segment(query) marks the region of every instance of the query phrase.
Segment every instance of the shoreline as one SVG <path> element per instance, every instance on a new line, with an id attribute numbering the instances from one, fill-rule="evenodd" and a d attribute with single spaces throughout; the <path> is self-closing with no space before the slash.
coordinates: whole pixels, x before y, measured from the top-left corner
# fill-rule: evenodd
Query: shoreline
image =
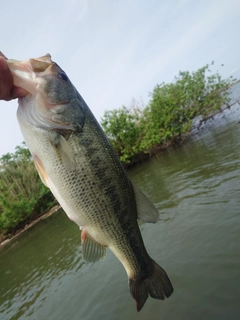
<path id="1" fill-rule="evenodd" d="M 47 218 L 60 209 L 62 207 L 58 204 L 57 204 L 49 210 L 49 211 L 35 219 L 30 222 L 22 228 L 21 228 L 12 234 L 9 234 L 9 237 L 7 237 L 1 242 L 0 243 L 0 249 L 4 246 L 11 242 L 11 241 L 15 239 L 23 233 L 29 229 L 38 222 Z"/>
<path id="2" fill-rule="evenodd" d="M 206 118 L 205 119 L 201 119 L 197 125 L 193 126 L 191 132 L 186 135 L 181 136 L 181 138 L 175 146 L 174 142 L 164 146 L 160 145 L 153 147 L 151 155 L 143 158 L 139 161 L 127 166 L 124 166 L 126 171 L 132 167 L 133 166 L 145 161 L 162 153 L 171 148 L 181 147 L 182 144 L 186 141 L 188 137 L 192 134 L 196 134 L 196 132 L 194 133 L 194 129 L 198 131 L 199 131 L 202 124 L 207 122 L 209 119 L 213 119 L 216 115 L 223 112 L 228 109 L 231 109 L 234 105 L 239 104 L 240 104 L 240 100 L 238 98 L 236 101 L 232 102 L 224 108 L 223 109 L 218 111 L 214 114 L 210 115 Z M 60 209 L 62 207 L 58 204 L 57 204 L 46 212 L 45 214 L 41 215 L 35 219 L 31 221 L 22 228 L 20 228 L 14 232 L 8 234 L 1 242 L 1 238 L 0 241 L 0 249 L 6 245 L 36 224 L 36 223 L 47 218 Z M 238 80 L 235 84 L 239 82 L 240 82 L 240 80 Z"/>

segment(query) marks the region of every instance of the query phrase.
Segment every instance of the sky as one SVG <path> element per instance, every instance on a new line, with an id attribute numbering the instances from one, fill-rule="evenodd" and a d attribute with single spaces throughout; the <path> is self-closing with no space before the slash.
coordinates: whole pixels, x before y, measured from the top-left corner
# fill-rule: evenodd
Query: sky
<path id="1" fill-rule="evenodd" d="M 0 50 L 9 58 L 24 60 L 41 56 L 47 53 L 51 54 L 53 60 L 64 70 L 89 106 L 99 122 L 105 111 L 124 106 L 130 107 L 134 99 L 141 104 L 147 105 L 149 98 L 149 94 L 157 84 L 171 82 L 180 71 L 194 71 L 208 63 L 215 62 L 212 71 L 218 71 L 225 79 L 231 75 L 240 79 L 240 43 L 239 39 L 240 21 L 240 0 L 234 0 L 82 0 L 43 0 L 39 1 L 21 0 L 1 0 L 0 23 L 1 36 L 0 41 Z M 9 152 L 14 152 L 15 147 L 23 141 L 16 117 L 17 99 L 9 102 L 0 101 L 0 156 Z"/>

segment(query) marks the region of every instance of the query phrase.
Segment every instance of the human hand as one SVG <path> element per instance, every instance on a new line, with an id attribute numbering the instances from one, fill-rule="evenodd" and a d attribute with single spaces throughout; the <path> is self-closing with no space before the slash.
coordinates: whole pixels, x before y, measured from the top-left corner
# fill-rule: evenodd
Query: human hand
<path id="1" fill-rule="evenodd" d="M 9 100 L 25 96 L 27 92 L 21 88 L 14 86 L 13 82 L 13 78 L 10 70 L 6 61 L 7 58 L 0 52 L 0 100 L 4 100 L 9 101 Z"/>

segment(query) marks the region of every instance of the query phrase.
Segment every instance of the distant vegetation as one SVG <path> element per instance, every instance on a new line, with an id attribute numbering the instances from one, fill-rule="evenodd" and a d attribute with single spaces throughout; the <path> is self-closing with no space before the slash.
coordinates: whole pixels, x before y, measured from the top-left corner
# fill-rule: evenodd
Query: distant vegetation
<path id="1" fill-rule="evenodd" d="M 24 144 L 21 146 L 17 146 L 15 153 L 8 153 L 0 158 L 0 240 L 9 232 L 13 232 L 41 214 L 53 206 L 56 201 L 47 187 L 45 187 L 39 178 L 38 174 L 31 159 L 31 156 L 29 151 Z"/>
<path id="2" fill-rule="evenodd" d="M 203 120 L 220 110 L 223 105 L 230 101 L 228 89 L 235 79 L 223 80 L 218 73 L 211 74 L 210 65 L 206 65 L 195 72 L 180 72 L 171 84 L 162 83 L 155 86 L 150 96 L 150 102 L 145 108 L 134 105 L 130 108 L 124 106 L 119 109 L 105 112 L 101 124 L 111 143 L 119 156 L 122 163 L 127 166 L 140 161 L 158 152 L 164 148 L 181 143 L 183 137 L 191 131 L 193 118 L 201 115 Z M 56 202 L 48 188 L 43 185 L 34 167 L 29 151 L 24 144 L 16 147 L 15 153 L 3 155 L 0 159 L 0 241 L 8 234 L 20 228 L 53 206 Z"/>
<path id="3" fill-rule="evenodd" d="M 203 121 L 210 115 L 220 111 L 223 105 L 228 103 L 230 99 L 228 89 L 231 84 L 237 80 L 230 78 L 226 80 L 222 79 L 219 73 L 211 74 L 210 66 L 213 65 L 213 61 L 210 65 L 206 65 L 195 72 L 179 72 L 172 83 L 156 85 L 151 94 L 149 103 L 144 109 L 135 105 L 130 108 L 124 106 L 116 110 L 106 111 L 100 122 L 111 143 L 124 165 L 128 166 L 154 154 L 165 148 L 181 143 L 184 136 L 190 132 L 192 127 L 192 120 L 197 116 L 202 116 Z"/>

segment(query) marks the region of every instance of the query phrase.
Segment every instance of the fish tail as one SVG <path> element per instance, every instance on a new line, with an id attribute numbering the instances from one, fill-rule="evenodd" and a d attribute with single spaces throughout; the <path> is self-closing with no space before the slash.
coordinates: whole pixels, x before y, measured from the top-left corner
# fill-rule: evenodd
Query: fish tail
<path id="1" fill-rule="evenodd" d="M 132 296 L 136 301 L 136 305 L 137 311 L 140 311 L 145 303 L 149 295 L 153 298 L 163 300 L 169 297 L 173 292 L 173 288 L 171 283 L 164 269 L 159 266 L 153 259 L 151 262 L 149 270 L 150 270 L 148 275 L 140 278 L 134 279 L 129 279 L 130 292 Z"/>

